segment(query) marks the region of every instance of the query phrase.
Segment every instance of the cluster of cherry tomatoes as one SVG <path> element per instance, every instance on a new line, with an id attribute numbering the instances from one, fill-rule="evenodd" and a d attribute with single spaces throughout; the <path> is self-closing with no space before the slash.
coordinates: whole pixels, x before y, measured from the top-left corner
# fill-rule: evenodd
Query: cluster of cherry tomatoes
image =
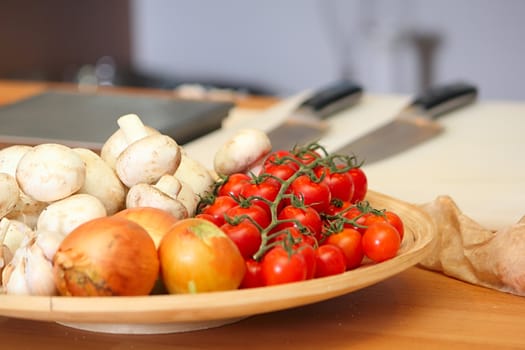
<path id="1" fill-rule="evenodd" d="M 364 200 L 368 186 L 366 176 L 354 156 L 330 155 L 319 144 L 314 143 L 288 151 L 281 150 L 272 152 L 264 161 L 257 173 L 236 173 L 223 178 L 218 182 L 213 194 L 201 200 L 197 216 L 211 221 L 221 228 L 238 247 L 246 263 L 246 273 L 240 288 L 256 287 L 279 284 L 338 274 L 360 266 L 366 258 L 376 263 L 392 258 L 397 254 L 404 232 L 403 223 L 397 214 L 386 209 L 380 210 L 374 208 Z"/>

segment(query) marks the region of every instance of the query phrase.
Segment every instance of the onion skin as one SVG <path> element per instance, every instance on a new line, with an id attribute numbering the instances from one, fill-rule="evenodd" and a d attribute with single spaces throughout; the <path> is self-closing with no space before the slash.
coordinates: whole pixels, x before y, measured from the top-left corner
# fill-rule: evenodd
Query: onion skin
<path id="1" fill-rule="evenodd" d="M 73 296 L 124 296 L 147 295 L 151 292 L 159 275 L 159 262 L 155 245 L 147 231 L 135 222 L 122 218 L 112 216 L 94 219 L 82 224 L 72 231 L 61 243 L 53 260 L 53 268 L 55 283 L 60 295 Z"/>
<path id="2" fill-rule="evenodd" d="M 161 273 L 164 284 L 169 293 L 195 293 L 237 289 L 242 281 L 246 269 L 244 260 L 235 243 L 217 226 L 207 220 L 195 218 L 189 218 L 178 221 L 164 237 L 159 245 L 159 256 L 161 264 Z"/>
<path id="3" fill-rule="evenodd" d="M 178 220 L 175 216 L 164 210 L 152 207 L 134 207 L 125 209 L 114 214 L 114 216 L 124 218 L 132 221 L 143 227 L 149 234 L 152 238 L 157 249 L 162 238 Z"/>

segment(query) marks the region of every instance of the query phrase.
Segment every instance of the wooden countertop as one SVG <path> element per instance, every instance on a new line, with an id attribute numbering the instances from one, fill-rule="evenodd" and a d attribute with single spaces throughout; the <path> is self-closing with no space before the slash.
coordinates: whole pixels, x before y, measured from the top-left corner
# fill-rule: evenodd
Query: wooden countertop
<path id="1" fill-rule="evenodd" d="M 251 317 L 230 325 L 208 330 L 164 335 L 115 335 L 94 333 L 77 330 L 52 323 L 0 317 L 0 337 L 3 349 L 90 349 L 94 348 L 127 349 L 200 349 L 205 348 L 228 349 L 283 349 L 427 349 L 525 349 L 525 298 L 467 284 L 437 273 L 413 267 L 383 282 L 331 300 L 297 308 Z M 0 103 L 8 103 L 50 88 L 51 84 L 0 81 Z M 275 100 L 271 98 L 253 99 L 249 98 L 238 103 L 247 108 L 262 108 L 272 105 Z M 142 93 L 138 89 L 129 89 L 134 93 Z"/>

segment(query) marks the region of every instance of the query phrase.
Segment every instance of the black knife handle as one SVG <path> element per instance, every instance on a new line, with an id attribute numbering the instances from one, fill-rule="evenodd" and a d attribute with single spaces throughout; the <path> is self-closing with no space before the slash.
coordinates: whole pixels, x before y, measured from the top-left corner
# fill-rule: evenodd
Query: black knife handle
<path id="1" fill-rule="evenodd" d="M 425 111 L 427 115 L 434 119 L 446 113 L 474 102 L 477 98 L 478 90 L 474 85 L 464 82 L 456 82 L 448 84 L 439 85 L 432 87 L 416 97 L 411 104 L 411 106 L 416 107 Z"/>
<path id="2" fill-rule="evenodd" d="M 304 108 L 309 109 L 317 115 L 324 119 L 328 116 L 353 105 L 357 103 L 362 96 L 363 88 L 358 84 L 352 81 L 346 80 L 342 80 L 329 85 L 317 91 L 300 105 L 300 108 Z"/>

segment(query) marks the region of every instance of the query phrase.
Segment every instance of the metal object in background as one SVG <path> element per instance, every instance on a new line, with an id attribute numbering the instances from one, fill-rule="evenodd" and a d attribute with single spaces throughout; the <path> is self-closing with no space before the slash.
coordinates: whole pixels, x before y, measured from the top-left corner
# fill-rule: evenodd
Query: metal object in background
<path id="1" fill-rule="evenodd" d="M 439 134 L 443 129 L 442 125 L 435 121 L 438 117 L 475 101 L 477 96 L 477 88 L 470 84 L 459 82 L 434 87 L 427 90 L 418 96 L 396 116 L 393 120 L 338 149 L 335 153 L 346 154 L 354 154 L 358 159 L 363 160 L 365 165 L 383 159 L 401 152 Z"/>

